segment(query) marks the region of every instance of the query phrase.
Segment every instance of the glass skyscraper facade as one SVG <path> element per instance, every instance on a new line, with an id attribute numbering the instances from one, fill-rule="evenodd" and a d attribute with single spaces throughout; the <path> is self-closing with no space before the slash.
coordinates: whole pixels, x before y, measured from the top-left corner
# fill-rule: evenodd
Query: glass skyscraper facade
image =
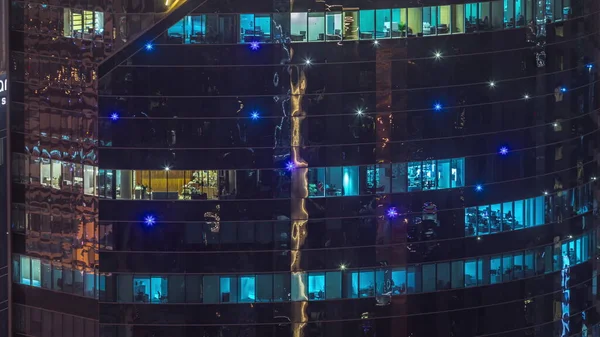
<path id="1" fill-rule="evenodd" d="M 7 85 L 10 89 L 9 181 L 12 186 L 3 205 L 9 206 L 12 331 L 16 336 L 185 337 L 265 337 L 600 336 L 597 296 L 598 220 L 598 89 L 600 2 L 591 0 L 521 0 L 469 1 L 347 0 L 331 3 L 312 0 L 233 0 L 10 2 L 10 54 Z"/>

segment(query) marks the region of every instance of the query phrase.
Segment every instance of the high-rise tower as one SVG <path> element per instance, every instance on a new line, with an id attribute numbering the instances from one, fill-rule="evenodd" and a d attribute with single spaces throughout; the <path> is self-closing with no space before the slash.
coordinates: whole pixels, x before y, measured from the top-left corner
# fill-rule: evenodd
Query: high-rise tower
<path id="1" fill-rule="evenodd" d="M 481 1 L 341 0 L 336 4 L 313 0 L 229 0 L 94 1 L 84 2 L 12 2 L 10 10 L 10 127 L 12 282 L 13 332 L 18 336 L 185 337 L 435 337 L 600 336 L 597 306 L 598 207 L 597 198 L 599 115 L 598 87 L 600 3 L 590 0 L 509 0 Z"/>

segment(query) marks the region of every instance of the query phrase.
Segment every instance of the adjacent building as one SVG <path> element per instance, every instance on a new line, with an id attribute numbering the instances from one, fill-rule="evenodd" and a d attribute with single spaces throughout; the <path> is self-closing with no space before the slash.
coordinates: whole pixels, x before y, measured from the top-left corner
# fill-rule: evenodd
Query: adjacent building
<path id="1" fill-rule="evenodd" d="M 10 204 L 13 333 L 17 336 L 185 337 L 490 336 L 600 336 L 597 306 L 598 207 L 597 198 L 599 119 L 598 82 L 600 3 L 591 0 L 385 1 L 343 0 L 333 4 L 314 0 L 255 1 L 171 0 L 164 2 L 109 1 L 39 3 L 12 1 L 10 11 L 10 53 L 8 85 L 10 89 Z"/>

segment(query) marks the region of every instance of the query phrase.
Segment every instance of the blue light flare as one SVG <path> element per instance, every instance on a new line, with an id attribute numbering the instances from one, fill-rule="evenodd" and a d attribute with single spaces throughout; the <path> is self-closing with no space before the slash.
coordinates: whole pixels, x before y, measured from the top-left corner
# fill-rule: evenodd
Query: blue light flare
<path id="1" fill-rule="evenodd" d="M 116 112 L 115 112 L 110 115 L 110 119 L 113 121 L 117 121 L 119 118 L 119 114 Z"/>
<path id="2" fill-rule="evenodd" d="M 296 165 L 291 161 L 290 161 L 286 163 L 286 169 L 289 171 L 293 171 L 296 167 Z"/>
<path id="3" fill-rule="evenodd" d="M 156 220 L 155 216 L 151 215 L 147 215 L 144 219 L 144 224 L 149 227 L 151 227 L 155 225 L 156 224 Z"/>
<path id="4" fill-rule="evenodd" d="M 260 43 L 257 41 L 254 41 L 250 42 L 250 49 L 254 51 L 258 50 L 260 47 Z"/>
<path id="5" fill-rule="evenodd" d="M 479 184 L 475 186 L 475 191 L 479 192 L 483 191 L 483 186 L 480 184 Z"/>
<path id="6" fill-rule="evenodd" d="M 442 109 L 442 105 L 439 103 L 434 104 L 434 107 L 433 107 L 435 111 L 441 111 Z"/>
<path id="7" fill-rule="evenodd" d="M 152 43 L 151 42 L 147 42 L 149 43 L 146 43 L 144 47 L 146 51 L 150 51 L 154 49 L 154 47 Z"/>
<path id="8" fill-rule="evenodd" d="M 397 209 L 395 208 L 397 207 L 391 207 L 387 210 L 387 214 L 388 218 L 392 219 L 397 217 L 399 214 Z"/>
<path id="9" fill-rule="evenodd" d="M 258 112 L 254 111 L 251 114 L 251 118 L 252 120 L 256 120 L 259 119 L 260 115 Z"/>
<path id="10" fill-rule="evenodd" d="M 504 146 L 500 148 L 499 153 L 502 155 L 507 155 L 509 151 L 508 147 Z"/>

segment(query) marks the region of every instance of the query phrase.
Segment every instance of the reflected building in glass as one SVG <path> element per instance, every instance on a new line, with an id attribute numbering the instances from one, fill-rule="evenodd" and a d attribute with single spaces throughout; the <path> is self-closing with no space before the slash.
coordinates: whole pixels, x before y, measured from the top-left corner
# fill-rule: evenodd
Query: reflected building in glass
<path id="1" fill-rule="evenodd" d="M 334 5 L 312 0 L 278 1 L 177 1 L 73 4 L 13 2 L 11 8 L 11 73 L 11 182 L 13 332 L 23 336 L 179 337 L 496 336 L 600 336 L 597 296 L 598 220 L 597 216 L 598 132 L 599 3 L 587 0 L 501 0 L 482 2 L 438 1 L 434 2 L 342 0 Z"/>

